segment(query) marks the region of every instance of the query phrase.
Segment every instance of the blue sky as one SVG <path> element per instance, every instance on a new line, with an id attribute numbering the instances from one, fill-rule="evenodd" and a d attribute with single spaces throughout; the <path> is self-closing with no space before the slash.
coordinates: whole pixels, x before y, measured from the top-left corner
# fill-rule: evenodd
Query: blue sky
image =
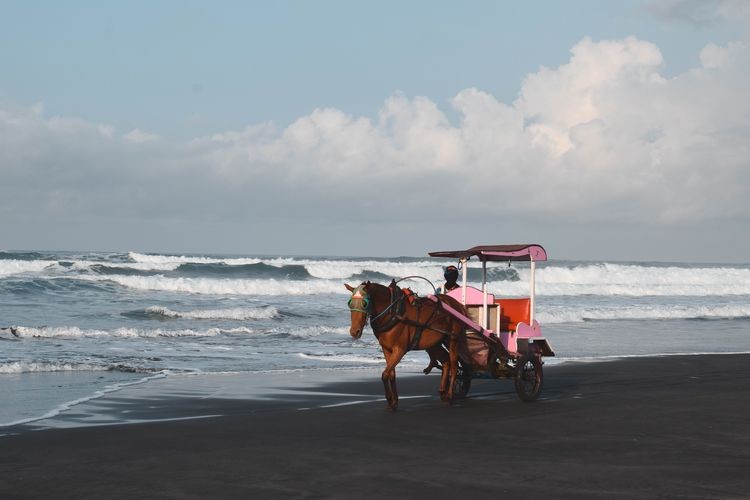
<path id="1" fill-rule="evenodd" d="M 445 223 L 460 246 L 534 239 L 559 250 L 560 257 L 747 261 L 748 206 L 746 202 L 747 152 L 739 140 L 750 127 L 746 106 L 748 9 L 742 0 L 601 2 L 592 0 L 560 2 L 139 2 L 0 2 L 0 169 L 3 212 L 1 248 L 100 249 L 186 252 L 359 254 L 364 255 L 422 254 L 445 239 Z M 432 209 L 435 199 L 462 199 L 461 207 Z M 367 208 L 361 219 L 349 213 L 353 203 Z M 533 196 L 495 196 L 527 190 L 534 186 Z M 633 242 L 653 241 L 653 251 Z M 694 239 L 699 226 L 709 238 Z M 391 207 L 377 216 L 379 202 Z M 403 241 L 396 249 L 382 241 Z"/>
<path id="2" fill-rule="evenodd" d="M 425 95 L 442 104 L 467 87 L 478 87 L 509 103 L 517 97 L 521 80 L 541 66 L 554 67 L 568 60 L 570 48 L 586 35 L 594 39 L 619 39 L 633 34 L 658 45 L 665 57 L 664 72 L 671 75 L 697 65 L 699 50 L 710 41 L 721 45 L 738 37 L 739 27 L 727 23 L 695 24 L 676 19 L 661 19 L 652 13 L 650 3 L 639 1 L 622 2 L 580 1 L 563 2 L 435 1 L 389 2 L 309 1 L 287 2 L 202 2 L 170 1 L 148 2 L 5 2 L 0 27 L 3 75 L 0 97 L 3 101 L 30 105 L 42 101 L 48 113 L 108 123 L 124 129 L 141 128 L 172 138 L 188 138 L 272 120 L 282 126 L 318 107 L 333 107 L 357 115 L 374 115 L 385 98 L 397 90 L 411 96 Z"/>

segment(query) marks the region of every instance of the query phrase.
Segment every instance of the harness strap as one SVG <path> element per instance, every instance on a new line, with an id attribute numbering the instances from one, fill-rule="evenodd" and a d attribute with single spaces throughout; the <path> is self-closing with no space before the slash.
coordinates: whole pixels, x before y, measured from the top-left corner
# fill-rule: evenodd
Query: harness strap
<path id="1" fill-rule="evenodd" d="M 429 318 L 424 322 L 415 321 L 403 316 L 399 316 L 399 321 L 409 326 L 412 326 L 416 328 L 415 333 L 409 344 L 408 350 L 418 350 L 418 346 L 422 335 L 425 330 L 433 331 L 447 337 L 457 335 L 452 332 L 443 330 L 435 327 L 431 324 L 437 315 L 442 303 L 438 301 Z M 421 309 L 421 302 L 417 301 L 414 307 Z M 453 322 L 451 317 L 449 320 L 451 325 Z M 419 317 L 419 312 L 416 316 Z"/>
<path id="2" fill-rule="evenodd" d="M 443 330 L 435 327 L 427 323 L 420 323 L 409 319 L 404 317 L 399 317 L 400 321 L 408 326 L 412 326 L 426 330 L 435 331 L 433 332 L 439 333 L 445 336 L 450 336 L 457 335 L 452 332 Z"/>
<path id="3" fill-rule="evenodd" d="M 375 337 L 379 339 L 380 334 L 391 329 L 400 323 L 410 326 L 415 327 L 415 333 L 409 343 L 408 350 L 417 350 L 423 334 L 424 330 L 430 330 L 447 337 L 454 336 L 453 332 L 442 330 L 431 325 L 442 306 L 442 301 L 438 298 L 434 301 L 435 305 L 429 317 L 425 322 L 414 321 L 404 316 L 407 294 L 397 286 L 394 279 L 388 287 L 390 295 L 390 304 L 382 311 L 369 319 Z M 422 306 L 422 299 L 416 299 L 410 304 L 417 309 L 417 318 L 419 318 L 419 312 Z M 389 312 L 391 313 L 390 317 L 382 324 L 376 324 L 376 322 L 385 316 Z M 452 317 L 450 321 L 452 324 Z"/>
<path id="4" fill-rule="evenodd" d="M 409 351 L 413 350 L 417 350 L 419 345 L 424 328 L 420 327 L 418 327 L 413 338 L 408 347 Z"/>
<path id="5" fill-rule="evenodd" d="M 405 296 L 402 290 L 396 285 L 395 281 L 392 281 L 388 288 L 390 293 L 391 301 L 388 307 L 375 316 L 370 319 L 370 324 L 377 339 L 379 334 L 391 329 L 400 322 L 405 309 L 404 301 Z M 391 316 L 383 325 L 376 325 L 375 322 L 385 315 L 389 311 L 393 312 Z"/>

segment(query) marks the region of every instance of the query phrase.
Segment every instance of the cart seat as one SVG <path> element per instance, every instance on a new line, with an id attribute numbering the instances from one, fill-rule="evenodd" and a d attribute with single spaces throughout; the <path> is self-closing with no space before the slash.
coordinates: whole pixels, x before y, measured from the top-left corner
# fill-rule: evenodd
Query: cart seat
<path id="1" fill-rule="evenodd" d="M 465 305 L 470 306 L 483 305 L 483 292 L 475 287 L 467 286 L 466 289 L 466 301 Z M 462 297 L 462 287 L 458 287 L 448 292 L 447 294 L 461 303 Z M 488 293 L 488 304 L 491 305 L 496 302 L 494 294 Z"/>
<path id="2" fill-rule="evenodd" d="M 476 323 L 483 326 L 491 331 L 497 331 L 497 325 L 499 318 L 497 311 L 498 307 L 495 303 L 495 296 L 488 293 L 487 298 L 488 307 L 485 321 L 482 321 L 483 304 L 483 292 L 476 287 L 466 286 L 466 300 L 465 305 L 468 317 Z M 448 292 L 448 295 L 460 302 L 462 298 L 462 286 Z"/>
<path id="3" fill-rule="evenodd" d="M 523 322 L 530 325 L 530 298 L 503 298 L 495 300 L 495 303 L 499 305 L 501 309 L 500 318 L 500 331 L 516 331 L 518 323 Z"/>

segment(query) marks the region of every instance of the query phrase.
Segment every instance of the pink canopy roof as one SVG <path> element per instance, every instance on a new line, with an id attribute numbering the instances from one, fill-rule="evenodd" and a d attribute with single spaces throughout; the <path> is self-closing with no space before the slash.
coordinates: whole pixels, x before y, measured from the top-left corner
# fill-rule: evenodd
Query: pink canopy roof
<path id="1" fill-rule="evenodd" d="M 514 245 L 488 245 L 476 246 L 466 250 L 446 251 L 430 252 L 429 255 L 433 257 L 462 258 L 478 257 L 480 261 L 534 261 L 538 262 L 547 260 L 547 254 L 545 250 L 541 245 L 535 244 L 518 244 Z"/>

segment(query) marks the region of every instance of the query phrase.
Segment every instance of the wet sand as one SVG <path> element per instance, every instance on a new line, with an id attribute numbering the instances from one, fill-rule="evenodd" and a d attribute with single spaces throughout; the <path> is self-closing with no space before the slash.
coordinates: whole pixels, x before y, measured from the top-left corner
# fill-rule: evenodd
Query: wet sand
<path id="1" fill-rule="evenodd" d="M 284 397 L 257 399 L 183 396 L 121 403 L 142 419 L 179 418 L 183 420 L 34 431 L 28 426 L 2 430 L 16 434 L 0 436 L 0 498 L 229 498 L 479 498 L 492 497 L 750 498 L 750 355 L 707 355 L 630 359 L 600 363 L 546 366 L 543 398 L 532 404 L 517 400 L 510 381 L 474 380 L 469 398 L 451 408 L 436 397 L 437 376 L 400 378 L 401 406 L 396 414 L 386 410 L 379 378 L 352 382 L 331 382 L 314 391 L 287 392 Z"/>

